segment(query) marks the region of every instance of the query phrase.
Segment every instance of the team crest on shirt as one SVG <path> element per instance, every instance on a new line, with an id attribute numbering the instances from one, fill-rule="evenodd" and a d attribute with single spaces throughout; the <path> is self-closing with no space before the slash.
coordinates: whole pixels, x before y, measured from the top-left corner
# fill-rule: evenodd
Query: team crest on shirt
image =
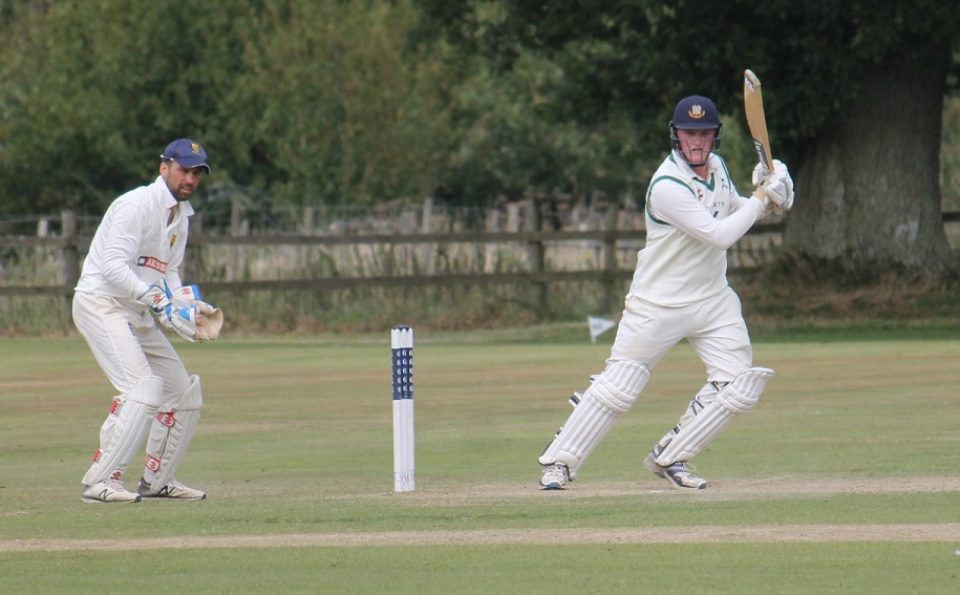
<path id="1" fill-rule="evenodd" d="M 176 233 L 172 233 L 170 237 L 169 247 L 172 248 L 176 243 L 178 236 Z"/>

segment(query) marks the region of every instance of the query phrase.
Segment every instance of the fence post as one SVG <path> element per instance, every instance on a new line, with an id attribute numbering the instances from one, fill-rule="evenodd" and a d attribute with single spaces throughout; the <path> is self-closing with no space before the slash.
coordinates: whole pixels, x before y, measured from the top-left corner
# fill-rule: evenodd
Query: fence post
<path id="1" fill-rule="evenodd" d="M 79 279 L 80 263 L 76 214 L 69 210 L 63 210 L 61 214 L 61 252 L 64 294 L 65 300 L 65 318 L 72 321 L 72 298 L 75 287 Z"/>
<path id="2" fill-rule="evenodd" d="M 425 243 L 420 245 L 420 260 L 423 264 L 422 269 L 428 274 L 434 274 L 436 271 L 436 260 L 438 249 L 438 245 L 434 243 Z M 423 201 L 421 218 L 420 233 L 425 234 L 432 234 L 435 230 L 433 225 L 434 213 L 434 200 L 432 196 L 426 196 Z"/>
<path id="3" fill-rule="evenodd" d="M 528 255 L 531 273 L 536 274 L 544 272 L 545 264 L 545 248 L 543 240 L 539 237 L 528 242 Z M 545 318 L 548 312 L 548 289 L 546 281 L 534 281 L 534 302 L 536 318 L 541 319 Z M 530 228 L 537 232 L 542 231 L 544 218 L 541 212 L 541 202 L 534 198 L 528 199 Z"/>
<path id="4" fill-rule="evenodd" d="M 184 283 L 190 283 L 201 284 L 205 272 L 203 226 L 203 213 L 196 212 L 189 219 L 188 241 L 184 260 L 182 264 L 181 277 Z"/>
<path id="5" fill-rule="evenodd" d="M 300 225 L 300 234 L 309 237 L 315 235 L 316 214 L 313 206 L 304 206 L 303 211 L 302 221 Z M 315 247 L 307 244 L 305 244 L 298 249 L 298 254 L 302 268 L 306 271 L 310 271 L 310 275 L 313 276 L 314 254 Z"/>
<path id="6" fill-rule="evenodd" d="M 228 260 L 226 270 L 226 281 L 236 281 L 240 276 L 240 272 L 242 267 L 241 256 L 241 246 L 237 244 L 229 244 Z M 234 195 L 231 200 L 230 231 L 230 237 L 237 237 L 244 235 L 242 218 L 243 210 L 239 196 Z"/>
<path id="7" fill-rule="evenodd" d="M 483 260 L 483 273 L 489 273 L 496 272 L 499 268 L 499 256 L 501 248 L 499 244 L 489 242 L 484 245 Z M 503 225 L 500 210 L 496 208 L 488 209 L 486 214 L 485 229 L 486 233 L 493 233 L 502 231 Z"/>

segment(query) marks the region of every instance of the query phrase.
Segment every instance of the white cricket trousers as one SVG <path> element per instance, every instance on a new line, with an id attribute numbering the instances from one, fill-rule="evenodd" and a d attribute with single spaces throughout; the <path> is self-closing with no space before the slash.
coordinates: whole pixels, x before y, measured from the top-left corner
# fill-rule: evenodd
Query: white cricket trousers
<path id="1" fill-rule="evenodd" d="M 609 361 L 628 360 L 643 364 L 652 370 L 666 353 L 681 340 L 686 338 L 705 365 L 709 382 L 729 382 L 752 365 L 752 349 L 739 298 L 731 287 L 713 297 L 692 304 L 676 307 L 664 307 L 643 300 L 635 296 L 628 295 Z"/>
<path id="2" fill-rule="evenodd" d="M 73 320 L 101 368 L 120 395 L 124 395 L 133 386 L 146 376 L 155 376 L 163 379 L 163 404 L 160 411 L 171 411 L 190 385 L 190 377 L 182 361 L 167 338 L 148 312 L 132 307 L 125 300 L 82 292 L 76 292 L 72 304 Z"/>

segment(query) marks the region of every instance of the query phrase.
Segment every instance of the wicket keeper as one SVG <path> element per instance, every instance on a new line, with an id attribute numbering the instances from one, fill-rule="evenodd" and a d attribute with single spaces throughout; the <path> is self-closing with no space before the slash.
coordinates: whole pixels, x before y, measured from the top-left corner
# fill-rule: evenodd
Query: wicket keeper
<path id="1" fill-rule="evenodd" d="M 109 207 L 95 233 L 75 291 L 72 311 L 74 323 L 117 393 L 100 431 L 100 444 L 82 481 L 82 501 L 90 503 L 134 503 L 146 498 L 205 500 L 206 492 L 181 484 L 174 476 L 188 448 L 198 422 L 203 401 L 199 376 L 190 375 L 162 329 L 167 327 L 190 341 L 216 339 L 223 319 L 218 310 L 199 300 L 199 294 L 193 286 L 183 287 L 179 270 L 185 254 L 190 216 L 195 214 L 189 200 L 210 168 L 204 147 L 191 139 L 179 139 L 170 143 L 160 156 L 158 177 L 149 185 L 138 187 L 118 197 Z M 126 489 L 122 479 L 131 460 L 146 442 L 146 462 L 135 492 Z"/>

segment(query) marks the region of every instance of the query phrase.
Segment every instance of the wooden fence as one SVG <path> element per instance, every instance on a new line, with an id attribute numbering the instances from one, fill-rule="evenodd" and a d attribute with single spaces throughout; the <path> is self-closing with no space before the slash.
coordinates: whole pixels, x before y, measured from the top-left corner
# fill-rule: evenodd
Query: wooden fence
<path id="1" fill-rule="evenodd" d="M 609 305 L 621 301 L 625 282 L 633 273 L 632 256 L 643 244 L 645 230 L 619 227 L 615 217 L 607 217 L 603 229 L 551 231 L 416 233 L 408 234 L 376 233 L 357 235 L 318 234 L 281 234 L 231 235 L 205 234 L 202 229 L 202 218 L 196 217 L 197 225 L 192 229 L 183 279 L 200 281 L 207 293 L 223 290 L 238 292 L 273 290 L 313 291 L 365 287 L 404 287 L 458 285 L 525 284 L 536 290 L 535 303 L 547 307 L 548 285 L 555 282 L 598 282 L 606 287 Z M 477 272 L 439 272 L 407 271 L 389 274 L 334 275 L 304 278 L 293 275 L 274 279 L 247 278 L 236 273 L 213 275 L 204 274 L 206 252 L 220 246 L 230 252 L 249 247 L 269 248 L 285 246 L 308 250 L 348 245 L 355 247 L 377 247 L 390 252 L 400 246 L 430 246 L 434 248 L 453 245 L 488 246 L 512 245 L 523 254 L 522 267 L 507 271 Z M 71 296 L 91 237 L 78 233 L 76 219 L 70 212 L 63 212 L 61 220 L 61 235 L 54 237 L 0 236 L 0 248 L 39 248 L 57 252 L 60 269 L 58 282 L 45 284 L 0 282 L 0 296 Z M 731 270 L 759 265 L 771 256 L 779 243 L 783 222 L 760 222 L 731 250 L 730 265 Z M 546 257 L 548 249 L 571 244 L 589 245 L 597 257 L 587 266 L 558 266 Z M 945 213 L 944 222 L 960 221 L 960 213 Z"/>

